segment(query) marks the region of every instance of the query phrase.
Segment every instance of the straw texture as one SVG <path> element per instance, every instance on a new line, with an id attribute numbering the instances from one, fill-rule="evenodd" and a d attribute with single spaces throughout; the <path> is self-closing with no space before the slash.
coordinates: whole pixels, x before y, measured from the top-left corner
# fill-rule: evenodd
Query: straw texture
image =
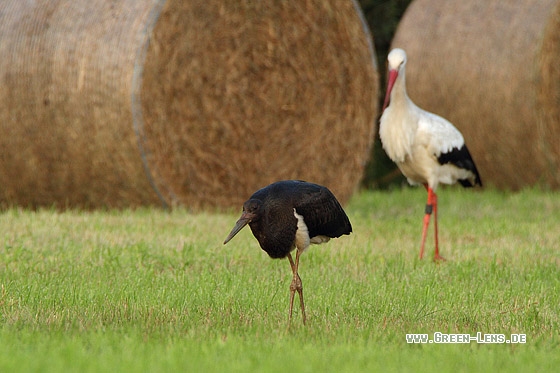
<path id="1" fill-rule="evenodd" d="M 238 207 L 254 190 L 279 179 L 300 178 L 326 185 L 344 202 L 358 185 L 370 153 L 377 114 L 377 69 L 369 34 L 354 1 L 285 1 L 271 2 L 207 0 L 180 1 L 132 0 L 54 0 L 46 2 L 25 2 L 14 0 L 0 3 L 0 149 L 0 202 L 7 205 L 74 207 L 126 207 L 146 205 L 183 206 L 193 209 Z"/>
<path id="2" fill-rule="evenodd" d="M 408 54 L 407 75 L 407 87 L 410 96 L 420 107 L 446 117 L 461 130 L 477 164 L 486 185 L 515 190 L 531 185 L 541 185 L 553 188 L 560 187 L 560 57 L 560 2 L 551 0 L 502 1 L 498 0 L 416 0 L 409 7 L 400 23 L 391 46 L 406 49 Z"/>

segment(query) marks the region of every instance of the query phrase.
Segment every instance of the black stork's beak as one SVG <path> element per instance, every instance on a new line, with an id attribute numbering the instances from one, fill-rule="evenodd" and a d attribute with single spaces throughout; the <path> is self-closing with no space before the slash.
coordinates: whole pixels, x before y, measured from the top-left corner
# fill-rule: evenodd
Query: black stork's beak
<path id="1" fill-rule="evenodd" d="M 244 211 L 229 234 L 225 240 L 223 244 L 227 244 L 232 238 L 254 218 L 254 214 L 252 213 L 246 212 Z"/>

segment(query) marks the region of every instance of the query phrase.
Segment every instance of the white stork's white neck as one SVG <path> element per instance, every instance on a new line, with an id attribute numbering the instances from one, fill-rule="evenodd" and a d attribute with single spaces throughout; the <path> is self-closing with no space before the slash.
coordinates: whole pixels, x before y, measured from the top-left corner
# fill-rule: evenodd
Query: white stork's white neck
<path id="1" fill-rule="evenodd" d="M 394 107 L 398 112 L 408 110 L 409 105 L 413 103 L 408 96 L 406 89 L 406 81 L 405 66 L 403 65 L 399 70 L 398 76 L 394 84 L 391 94 L 390 103 L 389 107 Z"/>
<path id="2" fill-rule="evenodd" d="M 418 126 L 419 108 L 409 99 L 406 90 L 405 65 L 401 65 L 390 95 L 390 101 L 389 105 L 385 110 L 381 118 L 380 125 L 380 135 L 383 146 L 390 158 L 395 162 L 403 162 L 405 158 L 410 152 Z"/>

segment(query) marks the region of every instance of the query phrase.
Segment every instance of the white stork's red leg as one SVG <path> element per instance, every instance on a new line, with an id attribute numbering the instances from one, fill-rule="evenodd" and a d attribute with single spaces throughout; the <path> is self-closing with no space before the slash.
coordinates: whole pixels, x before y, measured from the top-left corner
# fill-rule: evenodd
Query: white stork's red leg
<path id="1" fill-rule="evenodd" d="M 428 185 L 424 185 L 428 192 L 428 197 L 426 206 L 423 224 L 422 238 L 420 254 L 420 259 L 422 259 L 424 254 L 425 242 L 430 219 L 433 212 L 434 218 L 435 244 L 434 261 L 445 260 L 442 256 L 439 255 L 438 225 L 437 218 L 437 195 Z"/>
<path id="2" fill-rule="evenodd" d="M 304 325 L 306 322 L 306 318 L 304 302 L 303 295 L 303 288 L 301 279 L 298 273 L 299 260 L 301 252 L 297 249 L 295 263 L 290 253 L 288 253 L 288 258 L 292 269 L 293 275 L 293 279 L 290 286 L 290 296 L 289 317 L 290 323 L 292 318 L 293 304 L 295 293 L 297 291 L 299 296 L 301 309 L 302 313 L 303 323 Z"/>
<path id="3" fill-rule="evenodd" d="M 436 193 L 432 191 L 433 195 L 432 199 L 433 209 L 434 218 L 435 240 L 435 244 L 434 261 L 441 261 L 446 259 L 439 255 L 438 233 L 438 225 L 437 206 L 438 202 L 437 201 L 437 197 Z"/>
<path id="4" fill-rule="evenodd" d="M 427 232 L 431 216 L 433 209 L 433 196 L 435 195 L 432 189 L 426 184 L 424 185 L 428 192 L 428 197 L 426 205 L 424 218 L 423 221 L 423 225 L 422 236 L 421 247 L 419 257 L 421 260 L 423 257 Z"/>

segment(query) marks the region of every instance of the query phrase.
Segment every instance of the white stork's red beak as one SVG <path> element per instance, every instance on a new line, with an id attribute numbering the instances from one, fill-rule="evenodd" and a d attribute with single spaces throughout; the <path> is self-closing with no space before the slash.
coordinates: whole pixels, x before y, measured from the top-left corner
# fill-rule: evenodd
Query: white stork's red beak
<path id="1" fill-rule="evenodd" d="M 391 93 L 395 82 L 398 76 L 398 70 L 394 69 L 390 69 L 392 70 L 389 70 L 388 82 L 386 94 L 382 110 L 382 114 L 388 105 L 389 105 Z"/>

